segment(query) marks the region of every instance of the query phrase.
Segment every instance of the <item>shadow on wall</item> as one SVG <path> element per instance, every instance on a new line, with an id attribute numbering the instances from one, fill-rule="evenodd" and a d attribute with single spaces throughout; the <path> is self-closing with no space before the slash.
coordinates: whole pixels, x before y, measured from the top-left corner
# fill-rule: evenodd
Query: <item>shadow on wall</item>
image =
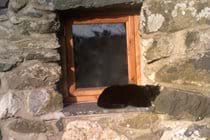
<path id="1" fill-rule="evenodd" d="M 112 86 L 105 89 L 99 97 L 97 103 L 99 107 L 112 109 L 113 108 L 123 108 L 129 106 L 127 105 L 138 107 L 147 107 L 151 106 L 151 102 L 155 100 L 155 98 L 159 95 L 160 91 L 160 87 L 159 86 L 149 85 L 144 86 L 130 85 L 125 85 L 121 86 L 117 85 L 116 86 Z"/>

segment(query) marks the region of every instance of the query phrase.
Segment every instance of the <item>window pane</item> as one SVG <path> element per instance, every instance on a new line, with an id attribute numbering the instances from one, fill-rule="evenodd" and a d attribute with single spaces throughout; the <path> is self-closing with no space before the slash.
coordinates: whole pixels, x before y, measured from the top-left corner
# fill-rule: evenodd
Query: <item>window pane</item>
<path id="1" fill-rule="evenodd" d="M 95 24 L 77 25 L 73 25 L 72 30 L 73 34 L 74 54 L 75 67 L 76 87 L 78 88 L 82 88 L 101 87 L 119 84 L 128 84 L 128 76 L 127 55 L 126 42 L 126 38 L 125 23 L 118 23 L 116 24 Z"/>

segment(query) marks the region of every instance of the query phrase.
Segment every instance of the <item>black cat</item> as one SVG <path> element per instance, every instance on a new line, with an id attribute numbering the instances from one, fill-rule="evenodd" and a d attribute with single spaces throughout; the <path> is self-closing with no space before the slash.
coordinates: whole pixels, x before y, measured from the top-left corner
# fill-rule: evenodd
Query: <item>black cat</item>
<path id="1" fill-rule="evenodd" d="M 151 85 L 141 86 L 130 84 L 131 85 L 126 85 L 120 86 L 118 85 L 109 87 L 105 89 L 99 97 L 97 102 L 98 106 L 105 108 L 121 108 L 125 107 L 129 105 L 139 107 L 147 107 L 151 106 L 151 101 L 153 101 L 160 91 L 160 87 L 158 86 Z"/>

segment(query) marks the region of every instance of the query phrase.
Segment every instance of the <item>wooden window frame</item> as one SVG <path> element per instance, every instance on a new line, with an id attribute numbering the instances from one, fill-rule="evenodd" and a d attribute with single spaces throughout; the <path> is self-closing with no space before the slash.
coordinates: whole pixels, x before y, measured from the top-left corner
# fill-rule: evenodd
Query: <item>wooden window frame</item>
<path id="1" fill-rule="evenodd" d="M 78 17 L 80 18 L 75 17 L 67 18 L 65 21 L 65 26 L 64 30 L 66 38 L 66 47 L 67 55 L 66 53 L 67 59 L 67 88 L 68 94 L 69 96 L 64 99 L 68 102 L 96 102 L 98 97 L 100 94 L 106 87 L 94 88 L 81 88 L 76 89 L 75 74 L 74 60 L 73 47 L 72 26 L 74 24 L 86 24 L 119 23 L 125 23 L 126 27 L 126 42 L 127 48 L 128 70 L 128 76 L 129 84 L 133 83 L 134 84 L 141 84 L 140 63 L 140 34 L 139 25 L 140 17 L 137 13 L 129 12 L 121 13 L 123 12 L 119 13 L 105 13 L 101 15 L 95 14 L 91 14 L 84 17 Z"/>

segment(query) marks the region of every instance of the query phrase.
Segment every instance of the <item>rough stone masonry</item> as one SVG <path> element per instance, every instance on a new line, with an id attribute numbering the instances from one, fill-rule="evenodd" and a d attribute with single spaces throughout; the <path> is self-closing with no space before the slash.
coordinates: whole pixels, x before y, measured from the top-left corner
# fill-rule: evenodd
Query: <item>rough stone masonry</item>
<path id="1" fill-rule="evenodd" d="M 0 118 L 6 118 L 15 116 L 19 116 L 29 118 L 34 116 L 41 115 L 47 112 L 52 112 L 62 108 L 62 95 L 58 93 L 57 86 L 61 73 L 61 69 L 58 63 L 60 60 L 60 55 L 57 50 L 59 47 L 58 40 L 56 36 L 56 33 L 59 28 L 59 25 L 52 1 L 28 0 L 1 0 L 0 5 L 0 97 Z"/>
<path id="2" fill-rule="evenodd" d="M 195 0 L 147 0 L 143 2 L 143 6 L 141 12 L 141 22 L 142 44 L 144 63 L 143 73 L 147 82 L 145 83 L 157 83 L 167 88 L 173 87 L 174 89 L 169 90 L 165 89 L 155 102 L 157 112 L 163 112 L 171 114 L 179 114 L 182 112 L 187 112 L 201 118 L 208 115 L 210 110 L 209 106 L 210 80 L 210 67 L 209 63 L 210 57 L 210 0 L 203 0 L 199 1 Z"/>
<path id="3" fill-rule="evenodd" d="M 61 80 L 62 74 L 60 63 L 62 54 L 59 54 L 60 45 L 56 34 L 60 28 L 59 15 L 57 11 L 75 9 L 83 9 L 102 8 L 106 7 L 113 8 L 121 8 L 129 6 L 139 7 L 139 14 L 141 15 L 139 29 L 141 33 L 141 43 L 142 65 L 140 71 L 142 72 L 144 84 L 158 84 L 165 87 L 155 102 L 155 110 L 159 113 L 166 113 L 176 116 L 187 113 L 193 116 L 197 120 L 210 115 L 210 62 L 210 0 L 110 0 L 0 0 L 0 119 L 6 121 L 16 117 L 24 118 L 30 120 L 14 120 L 9 128 L 18 129 L 23 127 L 24 133 L 41 133 L 50 132 L 61 123 L 57 122 L 52 126 L 45 122 L 41 122 L 34 120 L 45 114 L 61 110 L 63 105 L 62 93 L 59 92 L 59 84 Z M 43 140 L 46 136 L 40 135 Z M 27 130 L 33 127 L 35 129 Z M 115 133 L 110 130 L 109 133 Z M 34 138 L 38 137 L 35 134 Z"/>

